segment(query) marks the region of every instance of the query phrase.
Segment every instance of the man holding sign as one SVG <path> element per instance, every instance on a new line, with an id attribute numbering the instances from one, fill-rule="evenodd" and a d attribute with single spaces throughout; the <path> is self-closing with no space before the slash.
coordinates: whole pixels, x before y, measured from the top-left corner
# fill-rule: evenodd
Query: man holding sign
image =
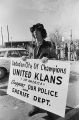
<path id="1" fill-rule="evenodd" d="M 36 43 L 34 47 L 34 54 L 33 52 L 34 59 L 42 59 L 43 62 L 47 61 L 49 59 L 57 59 L 57 56 L 54 49 L 53 51 L 52 48 L 51 42 L 45 41 L 46 36 L 47 38 L 47 33 L 43 25 L 43 24 L 38 23 L 34 25 L 30 28 L 31 34 L 32 32 L 32 37 L 35 39 Z M 39 108 L 34 106 L 33 110 L 29 113 L 29 116 L 31 116 L 40 112 L 45 112 L 45 111 Z M 22 59 L 25 60 L 25 57 Z M 49 116 L 51 117 L 50 114 Z M 48 113 L 49 115 L 49 112 Z"/>
<path id="2" fill-rule="evenodd" d="M 46 113 L 48 114 L 47 119 L 51 120 L 55 117 L 53 113 L 54 113 L 63 117 L 64 117 L 65 113 L 66 102 L 67 96 L 68 85 L 70 68 L 70 64 L 66 62 L 62 61 L 56 61 L 57 57 L 55 53 L 56 52 L 52 52 L 51 43 L 44 40 L 45 39 L 47 35 L 46 30 L 45 30 L 43 25 L 39 23 L 30 28 L 32 35 L 36 41 L 36 43 L 34 47 L 34 58 L 32 59 L 28 59 L 25 57 L 21 58 L 24 60 L 15 59 L 11 60 L 11 65 L 9 81 L 8 90 L 8 94 L 33 105 L 34 105 L 32 111 L 29 112 L 29 116 L 32 116 L 38 113 Z M 41 61 L 42 59 L 42 63 Z M 53 59 L 55 60 L 52 60 Z M 36 106 L 38 107 L 35 107 Z"/>

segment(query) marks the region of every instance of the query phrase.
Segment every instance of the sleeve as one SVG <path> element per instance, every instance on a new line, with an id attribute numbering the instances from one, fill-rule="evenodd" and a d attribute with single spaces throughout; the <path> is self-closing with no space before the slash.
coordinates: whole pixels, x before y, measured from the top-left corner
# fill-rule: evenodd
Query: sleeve
<path id="1" fill-rule="evenodd" d="M 51 50 L 51 48 L 46 48 L 48 49 L 44 49 L 40 56 L 40 58 L 46 57 L 50 59 L 56 59 L 57 61 L 57 56 L 54 50 Z"/>

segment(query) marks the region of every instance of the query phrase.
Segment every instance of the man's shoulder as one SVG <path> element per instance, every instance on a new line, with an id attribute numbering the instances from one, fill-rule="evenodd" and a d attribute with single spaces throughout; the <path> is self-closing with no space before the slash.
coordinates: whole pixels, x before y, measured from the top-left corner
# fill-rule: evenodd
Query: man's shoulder
<path id="1" fill-rule="evenodd" d="M 45 41 L 44 39 L 43 45 L 46 46 L 51 47 L 51 42 L 49 41 Z"/>

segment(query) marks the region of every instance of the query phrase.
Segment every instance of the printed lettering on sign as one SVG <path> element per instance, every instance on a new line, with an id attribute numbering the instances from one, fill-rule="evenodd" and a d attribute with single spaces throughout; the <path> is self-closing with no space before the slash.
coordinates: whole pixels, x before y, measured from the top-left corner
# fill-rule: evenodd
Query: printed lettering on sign
<path id="1" fill-rule="evenodd" d="M 70 67 L 70 63 L 69 63 L 62 61 L 48 60 L 48 62 L 44 64 L 44 63 L 41 62 L 41 60 L 31 59 L 29 59 L 25 62 L 21 60 L 15 59 L 13 59 L 11 60 L 10 73 L 8 87 L 7 93 L 12 96 L 16 97 L 17 98 L 33 105 L 51 112 L 63 117 L 64 117 L 65 113 L 66 102 L 68 89 L 69 77 Z"/>

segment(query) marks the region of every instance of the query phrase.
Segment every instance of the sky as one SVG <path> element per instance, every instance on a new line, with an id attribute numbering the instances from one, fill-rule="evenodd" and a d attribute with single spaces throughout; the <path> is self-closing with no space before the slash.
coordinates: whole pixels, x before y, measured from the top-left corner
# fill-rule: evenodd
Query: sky
<path id="1" fill-rule="evenodd" d="M 70 34 L 72 29 L 72 35 L 73 39 L 79 39 L 79 0 L 0 0 L 0 44 L 2 44 L 1 28 L 2 26 L 3 41 L 6 42 L 8 41 L 7 26 L 8 24 L 9 32 L 9 41 L 28 41 L 32 39 L 31 34 L 29 28 L 34 24 L 38 23 L 42 23 L 45 27 L 47 31 L 49 37 L 49 34 L 54 32 L 56 30 L 54 29 L 59 29 L 59 30 L 64 38 L 69 39 L 70 39 Z"/>

